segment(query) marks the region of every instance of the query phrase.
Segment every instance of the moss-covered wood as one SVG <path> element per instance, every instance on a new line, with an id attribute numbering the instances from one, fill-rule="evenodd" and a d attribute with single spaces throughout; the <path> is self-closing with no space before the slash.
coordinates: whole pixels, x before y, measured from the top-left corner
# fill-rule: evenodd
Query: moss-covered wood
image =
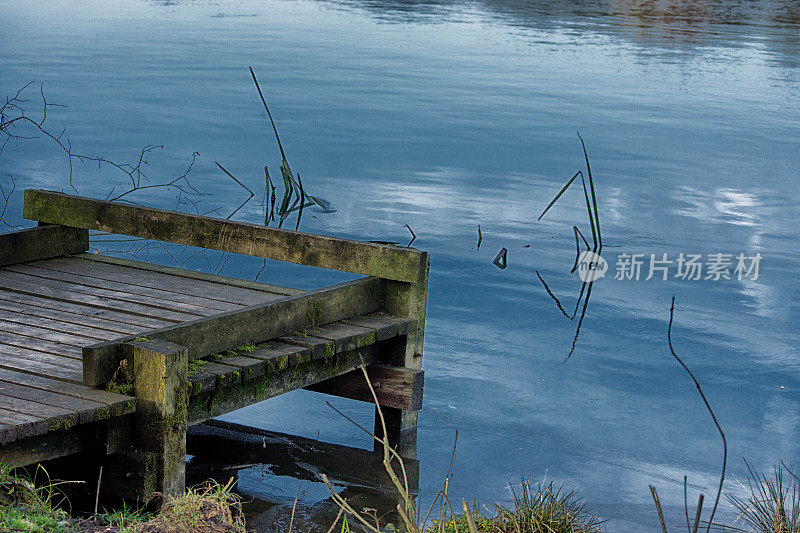
<path id="1" fill-rule="evenodd" d="M 380 280 L 372 277 L 357 280 L 294 296 L 289 296 L 262 304 L 191 321 L 147 332 L 147 338 L 164 340 L 172 343 L 191 347 L 190 358 L 199 358 L 249 343 L 256 344 L 297 331 L 376 311 L 383 306 L 383 288 Z M 117 342 L 103 342 L 83 348 L 83 363 L 84 383 L 90 386 L 98 386 L 107 382 L 123 357 L 119 344 L 134 340 L 136 336 L 128 336 Z"/>
<path id="2" fill-rule="evenodd" d="M 188 420 L 190 424 L 198 423 L 279 395 L 311 385 L 353 370 L 362 364 L 372 364 L 378 356 L 376 344 L 345 352 L 328 359 L 318 359 L 268 373 L 261 377 L 200 394 L 191 398 L 188 407 Z"/>
<path id="3" fill-rule="evenodd" d="M 425 253 L 412 249 L 354 241 L 250 224 L 86 198 L 41 190 L 25 190 L 23 215 L 26 219 L 177 243 L 318 267 L 408 282 L 416 281 L 420 262 Z"/>
<path id="4" fill-rule="evenodd" d="M 58 225 L 43 225 L 38 227 L 9 233 L 0 234 L 0 267 L 3 266 L 82 252 L 88 250 L 88 229 Z"/>
<path id="5" fill-rule="evenodd" d="M 378 313 L 354 319 L 363 325 L 353 325 L 345 321 L 322 326 L 256 345 L 247 345 L 202 359 L 195 359 L 190 364 L 190 392 L 192 396 L 243 380 L 252 379 L 317 359 L 332 358 L 334 354 L 362 347 L 376 343 L 376 339 L 383 339 L 378 351 L 395 350 L 395 346 L 404 346 L 404 339 L 387 341 L 387 332 L 398 334 L 413 328 L 415 320 Z M 413 392 L 401 393 L 410 398 Z M 396 406 L 399 400 L 393 400 L 391 405 Z M 245 352 L 246 356 L 238 355 Z"/>
<path id="6" fill-rule="evenodd" d="M 100 421 L 133 412 L 135 406 L 135 399 L 125 396 L 111 393 L 28 373 L 20 372 L 0 367 L 0 445 L 18 440 L 72 428 L 78 425 Z"/>
<path id="7" fill-rule="evenodd" d="M 126 343 L 125 348 L 133 365 L 134 392 L 137 400 L 136 424 L 134 446 L 126 452 L 117 465 L 133 469 L 136 482 L 133 487 L 140 497 L 147 499 L 156 491 L 162 494 L 165 499 L 182 495 L 185 489 L 185 433 L 186 429 L 188 356 L 187 348 L 158 340 Z"/>

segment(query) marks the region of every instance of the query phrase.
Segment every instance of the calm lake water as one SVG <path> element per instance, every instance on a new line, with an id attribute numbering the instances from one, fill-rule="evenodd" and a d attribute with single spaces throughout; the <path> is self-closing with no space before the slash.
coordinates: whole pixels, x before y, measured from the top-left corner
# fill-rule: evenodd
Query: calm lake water
<path id="1" fill-rule="evenodd" d="M 135 163 L 142 145 L 165 145 L 146 157 L 153 184 L 179 176 L 198 152 L 188 179 L 208 196 L 196 198 L 198 209 L 228 216 L 248 195 L 216 168 L 217 160 L 257 194 L 233 218 L 263 223 L 264 164 L 277 176 L 280 157 L 247 68 L 253 65 L 278 126 L 289 160 L 310 192 L 330 201 L 335 213 L 307 210 L 302 230 L 364 240 L 409 241 L 408 223 L 432 258 L 425 352 L 425 401 L 418 431 L 423 508 L 441 487 L 458 430 L 451 494 L 454 501 L 509 502 L 509 488 L 523 476 L 576 486 L 614 531 L 645 531 L 656 525 L 648 484 L 656 485 L 673 523 L 682 519 L 683 475 L 688 476 L 691 502 L 702 492 L 713 500 L 722 462 L 721 440 L 690 379 L 669 354 L 666 340 L 670 298 L 677 297 L 673 344 L 700 382 L 729 441 L 728 492 L 738 493 L 745 479 L 743 457 L 756 468 L 769 470 L 779 460 L 800 468 L 800 316 L 798 283 L 800 191 L 800 5 L 793 0 L 647 2 L 617 0 L 441 2 L 437 1 L 223 1 L 0 2 L 0 96 L 11 96 L 28 81 L 43 82 L 49 107 L 46 125 L 67 137 L 77 152 Z M 573 355 L 568 359 L 577 323 L 564 317 L 537 277 L 537 271 L 571 314 L 582 283 L 570 270 L 575 257 L 574 224 L 591 240 L 582 191 L 570 189 L 540 222 L 536 219 L 569 177 L 585 166 L 577 130 L 586 142 L 594 180 L 608 272 L 594 286 Z M 322 396 L 300 391 L 230 415 L 228 420 L 333 442 L 369 446 L 369 439 L 327 407 Z M 49 140 L 26 140 L 9 144 L 0 158 L 0 182 L 6 191 L 17 181 L 4 219 L 19 223 L 23 188 L 70 189 L 67 159 Z M 242 494 L 281 505 L 250 521 L 267 531 L 291 507 L 299 482 L 257 466 L 239 470 Z M 129 178 L 112 168 L 74 161 L 73 185 L 80 193 L 104 197 L 127 186 Z M 348 277 L 269 263 L 259 279 L 311 287 Z M 143 204 L 194 211 L 173 189 L 131 197 Z M 676 278 L 680 254 L 701 254 L 702 280 Z M 254 278 L 262 262 L 233 257 L 224 266 L 223 274 Z M 614 279 L 627 254 L 643 254 L 640 279 Z M 728 254 L 730 279 L 705 279 L 713 254 Z M 738 279 L 736 255 L 761 256 L 758 273 Z M 327 497 L 323 487 L 305 482 L 300 501 L 308 509 Z M 371 426 L 371 407 L 339 400 L 334 404 Z M 40 116 L 39 85 L 26 89 L 28 113 Z M 208 253 L 185 265 L 214 271 L 219 259 Z M 648 280 L 651 254 L 672 262 Z M 154 249 L 137 256 L 170 264 L 169 256 Z M 506 270 L 491 264 L 501 247 L 508 249 Z M 129 245 L 96 239 L 95 248 L 120 250 Z"/>

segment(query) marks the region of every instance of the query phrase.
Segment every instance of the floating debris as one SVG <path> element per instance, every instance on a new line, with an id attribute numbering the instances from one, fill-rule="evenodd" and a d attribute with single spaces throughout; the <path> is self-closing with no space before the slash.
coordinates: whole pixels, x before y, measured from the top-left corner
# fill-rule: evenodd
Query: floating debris
<path id="1" fill-rule="evenodd" d="M 493 262 L 494 265 L 501 269 L 505 269 L 507 266 L 507 250 L 504 246 L 498 253 Z"/>
<path id="2" fill-rule="evenodd" d="M 482 234 L 480 225 L 478 225 L 478 240 L 476 250 L 477 251 L 479 250 L 481 245 L 482 239 Z"/>

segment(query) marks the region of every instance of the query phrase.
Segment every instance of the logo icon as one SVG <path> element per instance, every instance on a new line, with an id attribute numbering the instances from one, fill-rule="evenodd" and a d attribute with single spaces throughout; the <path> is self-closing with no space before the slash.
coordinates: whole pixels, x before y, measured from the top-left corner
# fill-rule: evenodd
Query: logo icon
<path id="1" fill-rule="evenodd" d="M 604 277 L 609 265 L 600 255 L 590 251 L 585 251 L 580 254 L 576 268 L 578 275 L 582 281 L 588 283 Z"/>

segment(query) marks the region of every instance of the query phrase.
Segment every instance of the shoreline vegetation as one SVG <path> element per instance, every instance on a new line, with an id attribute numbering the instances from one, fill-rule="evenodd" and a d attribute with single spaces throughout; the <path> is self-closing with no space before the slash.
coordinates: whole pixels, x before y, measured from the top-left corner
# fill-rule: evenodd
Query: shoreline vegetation
<path id="1" fill-rule="evenodd" d="M 52 481 L 43 468 L 38 466 L 33 477 L 0 465 L 0 531 L 72 533 L 212 533 L 244 533 L 249 531 L 241 508 L 246 505 L 234 491 L 233 479 L 224 485 L 211 481 L 187 490 L 184 496 L 166 502 L 157 513 L 123 503 L 113 508 L 89 513 L 69 513 L 70 504 L 65 487 L 76 482 Z M 592 511 L 575 490 L 566 490 L 551 480 L 533 484 L 523 477 L 519 490 L 512 490 L 512 501 L 508 507 L 498 504 L 471 507 L 465 502 L 455 508 L 447 498 L 449 476 L 430 508 L 440 501 L 439 514 L 430 519 L 430 511 L 421 525 L 408 524 L 404 530 L 416 533 L 592 533 L 606 531 L 604 520 Z M 800 533 L 800 479 L 783 464 L 776 466 L 771 475 L 756 471 L 747 465 L 749 495 L 743 498 L 728 494 L 727 499 L 738 512 L 738 518 L 731 524 L 703 523 L 715 532 Z M 399 530 L 394 524 L 380 519 L 374 510 L 356 511 L 342 507 L 328 532 L 372 531 L 393 532 Z M 646 519 L 657 527 L 655 514 Z M 688 518 L 686 528 L 691 533 L 699 529 L 690 527 Z M 405 511 L 400 505 L 401 519 Z"/>

